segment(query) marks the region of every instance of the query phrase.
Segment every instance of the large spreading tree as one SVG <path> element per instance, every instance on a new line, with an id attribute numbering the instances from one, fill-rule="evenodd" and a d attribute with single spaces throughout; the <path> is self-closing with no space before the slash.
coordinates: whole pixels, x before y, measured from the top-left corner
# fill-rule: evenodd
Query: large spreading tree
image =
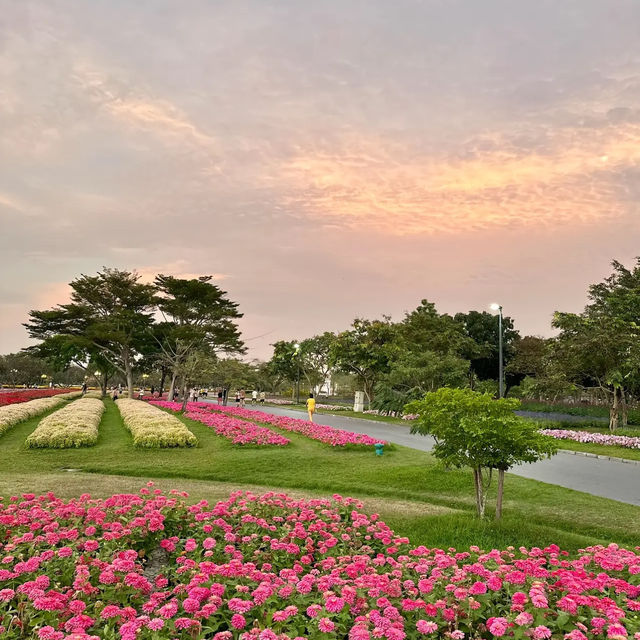
<path id="1" fill-rule="evenodd" d="M 167 365 L 171 372 L 171 385 L 168 397 L 172 397 L 178 375 L 183 379 L 183 390 L 195 371 L 194 363 L 206 361 L 206 354 L 214 358 L 221 353 L 242 353 L 244 349 L 236 322 L 242 315 L 238 310 L 238 305 L 227 297 L 227 293 L 211 282 L 211 275 L 190 279 L 177 278 L 173 276 L 160 274 L 155 280 L 157 306 L 163 318 L 161 325 L 163 333 L 157 342 L 161 352 L 161 361 Z"/>
<path id="2" fill-rule="evenodd" d="M 102 358 L 125 377 L 130 396 L 133 395 L 135 361 L 142 356 L 141 347 L 153 322 L 153 311 L 156 303 L 154 286 L 140 282 L 140 277 L 136 272 L 106 268 L 94 276 L 82 275 L 71 282 L 71 302 L 43 311 L 31 310 L 29 322 L 25 324 L 30 337 L 45 341 L 61 335 L 65 343 L 85 352 L 88 359 L 93 352 Z"/>

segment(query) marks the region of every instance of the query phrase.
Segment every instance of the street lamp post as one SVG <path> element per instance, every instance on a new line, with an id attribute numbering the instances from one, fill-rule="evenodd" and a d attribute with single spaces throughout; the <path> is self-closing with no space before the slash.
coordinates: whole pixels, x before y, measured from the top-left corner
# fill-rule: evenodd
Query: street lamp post
<path id="1" fill-rule="evenodd" d="M 503 364 L 504 366 L 503 357 L 503 317 L 502 306 L 497 303 L 492 303 L 491 308 L 498 311 L 499 329 L 499 398 L 504 398 L 504 379 Z"/>
<path id="2" fill-rule="evenodd" d="M 296 406 L 300 401 L 300 365 L 299 356 L 300 346 L 299 342 L 294 344 L 297 367 L 296 393 Z"/>

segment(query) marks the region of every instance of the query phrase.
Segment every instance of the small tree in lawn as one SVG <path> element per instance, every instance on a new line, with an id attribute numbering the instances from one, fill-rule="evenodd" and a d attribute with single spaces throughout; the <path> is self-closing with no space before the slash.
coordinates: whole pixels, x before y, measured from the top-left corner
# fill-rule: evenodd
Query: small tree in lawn
<path id="1" fill-rule="evenodd" d="M 504 472 L 519 462 L 533 462 L 555 454 L 557 443 L 551 438 L 540 434 L 536 423 L 516 416 L 514 411 L 519 405 L 519 401 L 507 399 L 494 400 L 491 396 L 466 389 L 442 388 L 435 392 L 426 394 L 423 399 L 409 403 L 405 408 L 405 412 L 419 415 L 412 427 L 411 432 L 434 436 L 436 443 L 432 453 L 447 466 L 458 467 L 469 467 L 473 470 L 477 513 L 479 517 L 484 518 L 488 491 L 494 470 L 498 470 L 496 520 L 502 516 Z"/>

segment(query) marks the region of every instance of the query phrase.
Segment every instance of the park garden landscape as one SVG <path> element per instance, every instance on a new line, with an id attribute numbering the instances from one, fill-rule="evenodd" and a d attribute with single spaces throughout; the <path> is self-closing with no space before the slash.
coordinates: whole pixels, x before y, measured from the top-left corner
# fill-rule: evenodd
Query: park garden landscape
<path id="1" fill-rule="evenodd" d="M 142 284 L 135 273 L 109 270 L 72 282 L 72 302 L 52 310 L 32 312 L 29 329 L 40 342 L 31 352 L 64 368 L 79 362 L 93 373 L 96 389 L 14 389 L 0 393 L 0 447 L 3 463 L 0 490 L 0 637 L 52 640 L 111 639 L 281 639 L 526 638 L 543 639 L 640 638 L 640 507 L 526 479 L 509 472 L 515 464 L 553 456 L 566 435 L 515 414 L 521 403 L 461 384 L 442 384 L 406 398 L 400 410 L 408 420 L 386 418 L 391 404 L 370 418 L 396 420 L 437 441 L 431 453 L 323 423 L 323 413 L 310 420 L 251 407 L 220 405 L 215 398 L 193 400 L 188 388 L 216 375 L 217 348 L 242 351 L 235 306 L 207 277 L 189 281 L 159 275 L 154 286 Z M 431 340 L 454 326 L 425 303 L 408 321 L 413 331 L 426 322 Z M 136 392 L 133 383 L 140 370 L 167 372 L 167 394 Z M 398 389 L 390 376 L 376 389 L 397 403 Z M 126 390 L 113 399 L 106 376 L 125 383 Z M 326 402 L 323 411 L 351 414 L 347 407 Z M 336 342 L 357 357 L 348 335 Z M 160 307 L 165 321 L 158 326 L 152 314 Z M 274 368 L 283 370 L 282 347 Z"/>

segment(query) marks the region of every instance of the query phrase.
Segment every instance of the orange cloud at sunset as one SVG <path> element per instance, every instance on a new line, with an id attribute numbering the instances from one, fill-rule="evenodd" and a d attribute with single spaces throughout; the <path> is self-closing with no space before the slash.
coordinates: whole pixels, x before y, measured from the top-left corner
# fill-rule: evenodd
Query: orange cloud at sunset
<path id="1" fill-rule="evenodd" d="M 617 216 L 626 211 L 626 204 L 617 196 L 610 171 L 632 166 L 640 160 L 640 127 L 634 123 L 586 130 L 573 129 L 554 133 L 551 147 L 542 152 L 529 152 L 513 147 L 505 136 L 496 136 L 491 142 L 492 151 L 474 151 L 467 158 L 422 156 L 410 157 L 406 149 L 390 147 L 365 139 L 334 153 L 324 151 L 303 153 L 285 165 L 284 176 L 290 187 L 287 203 L 311 215 L 350 227 L 365 224 L 387 233 L 410 234 L 454 231 L 463 226 L 482 228 L 494 226 L 539 225 L 592 222 Z"/>

